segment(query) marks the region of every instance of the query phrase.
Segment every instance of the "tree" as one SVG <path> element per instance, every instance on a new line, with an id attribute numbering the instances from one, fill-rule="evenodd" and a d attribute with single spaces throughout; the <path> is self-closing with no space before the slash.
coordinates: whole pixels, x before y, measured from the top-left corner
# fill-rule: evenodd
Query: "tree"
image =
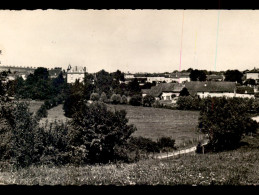
<path id="1" fill-rule="evenodd" d="M 130 100 L 129 103 L 131 105 L 136 106 L 140 106 L 141 105 L 142 97 L 139 95 L 133 95 Z"/>
<path id="2" fill-rule="evenodd" d="M 79 80 L 76 80 L 76 82 L 74 84 L 70 85 L 68 94 L 65 99 L 63 107 L 64 113 L 65 111 L 65 116 L 70 117 L 75 113 L 76 109 L 77 106 L 81 104 L 84 100 L 84 96 L 83 96 L 84 91 L 84 87 L 83 83 L 80 83 Z"/>
<path id="3" fill-rule="evenodd" d="M 113 94 L 111 97 L 111 103 L 114 104 L 119 104 L 121 101 L 121 96 L 118 94 Z"/>
<path id="4" fill-rule="evenodd" d="M 127 104 L 127 98 L 124 94 L 121 98 L 121 104 Z"/>
<path id="5" fill-rule="evenodd" d="M 91 95 L 95 90 L 96 92 L 96 86 L 94 84 L 94 76 L 91 74 L 87 73 L 86 72 L 84 76 L 84 80 L 83 84 L 84 82 L 83 93 L 83 98 L 87 100 L 89 100 Z"/>
<path id="6" fill-rule="evenodd" d="M 256 81 L 253 79 L 247 79 L 244 83 L 244 85 L 252 85 L 252 86 L 256 85 Z"/>
<path id="7" fill-rule="evenodd" d="M 180 92 L 179 96 L 189 96 L 190 94 L 187 88 L 185 86 Z"/>
<path id="8" fill-rule="evenodd" d="M 0 130 L 0 137 L 1 147 L 0 145 L 1 154 L 0 158 L 7 160 L 9 160 L 9 162 L 17 167 L 25 167 L 35 163 L 39 162 L 44 149 L 43 142 L 44 137 L 42 129 L 38 127 L 38 122 L 29 111 L 28 103 L 22 102 L 7 102 L 2 104 L 2 108 L 0 112 L 0 123 L 1 121 Z"/>
<path id="9" fill-rule="evenodd" d="M 213 98 L 209 97 L 205 99 L 204 106 L 201 108 L 199 120 L 199 127 L 203 133 L 208 134 L 209 138 L 209 147 L 214 151 L 219 151 L 237 148 L 243 135 L 249 132 L 256 132 L 258 126 L 257 122 L 253 121 L 247 113 L 247 103 L 241 98 Z"/>
<path id="10" fill-rule="evenodd" d="M 92 93 L 90 97 L 90 100 L 94 101 L 98 101 L 100 98 L 99 94 L 97 93 Z"/>
<path id="11" fill-rule="evenodd" d="M 237 70 L 227 70 L 225 74 L 225 81 L 228 81 L 237 82 L 241 84 L 242 84 L 242 81 L 243 73 Z"/>
<path id="12" fill-rule="evenodd" d="M 127 125 L 128 121 L 126 117 L 126 111 L 122 110 L 113 112 L 107 109 L 107 107 L 104 103 L 98 102 L 94 102 L 90 105 L 84 104 L 77 108 L 77 112 L 73 116 L 72 120 L 70 123 L 72 128 L 68 130 L 69 144 L 73 147 L 80 147 L 85 149 L 85 156 L 83 159 L 84 162 L 91 163 L 106 163 L 110 160 L 113 161 L 116 157 L 114 153 L 114 149 L 117 145 L 121 145 L 125 144 L 132 134 L 136 129 L 133 125 Z"/>
<path id="13" fill-rule="evenodd" d="M 206 81 L 207 76 L 206 75 L 205 71 L 201 70 L 194 69 L 196 70 L 191 70 L 190 75 L 191 82 L 192 81 Z"/>
<path id="14" fill-rule="evenodd" d="M 104 70 L 102 70 L 96 73 L 96 75 L 97 80 L 96 81 L 96 86 L 99 90 L 99 93 L 106 92 L 104 93 L 109 94 L 111 89 L 112 81 L 113 81 L 112 77 L 109 73 Z"/>
<path id="15" fill-rule="evenodd" d="M 139 94 L 141 90 L 140 85 L 139 87 L 139 83 L 136 77 L 133 81 L 129 82 L 128 87 L 128 91 L 129 89 L 130 95 L 132 95 Z"/>
<path id="16" fill-rule="evenodd" d="M 100 101 L 104 102 L 105 103 L 109 102 L 108 101 L 108 99 L 105 93 L 106 92 L 102 92 L 100 99 Z"/>
<path id="17" fill-rule="evenodd" d="M 151 105 L 155 102 L 155 98 L 151 95 L 145 95 L 147 96 L 143 97 L 143 106 L 147 106 L 151 107 Z"/>

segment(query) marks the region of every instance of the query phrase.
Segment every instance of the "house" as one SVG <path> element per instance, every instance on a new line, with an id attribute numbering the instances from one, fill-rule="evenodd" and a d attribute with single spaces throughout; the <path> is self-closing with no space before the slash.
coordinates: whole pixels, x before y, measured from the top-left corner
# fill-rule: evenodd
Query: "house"
<path id="1" fill-rule="evenodd" d="M 257 81 L 259 80 L 259 70 L 255 68 L 253 70 L 246 72 L 246 79 L 253 79 Z"/>
<path id="2" fill-rule="evenodd" d="M 85 79 L 84 78 L 86 71 L 86 67 L 78 66 L 73 66 L 73 67 L 70 65 L 69 64 L 67 71 L 67 83 L 75 83 L 76 80 L 80 80 L 78 81 L 81 82 Z"/>
<path id="3" fill-rule="evenodd" d="M 190 73 L 188 72 L 174 72 L 176 73 L 171 73 L 173 74 L 169 75 L 170 80 L 171 78 L 170 82 L 174 82 L 172 81 L 176 82 L 181 83 L 187 82 L 190 82 L 190 75 L 189 77 Z"/>
<path id="4" fill-rule="evenodd" d="M 238 86 L 236 90 L 236 96 L 234 97 L 249 98 L 253 98 L 255 97 L 254 88 L 246 86 Z"/>
<path id="5" fill-rule="evenodd" d="M 236 95 L 236 83 L 234 82 L 228 82 L 222 81 L 224 82 L 205 81 L 204 82 L 198 81 L 193 81 L 185 83 L 185 86 L 188 90 L 190 94 L 190 95 L 194 96 L 196 95 L 200 97 L 201 98 L 205 98 L 209 96 L 212 97 L 224 97 L 222 96 L 229 97 L 235 97 Z"/>
<path id="6" fill-rule="evenodd" d="M 159 85 L 151 87 L 151 89 L 142 89 L 142 96 L 145 97 L 147 95 L 152 95 L 157 100 L 172 100 L 173 98 L 173 96 L 179 96 L 181 89 L 182 91 L 183 86 L 182 84 L 176 83 L 160 83 Z"/>
<path id="7" fill-rule="evenodd" d="M 223 81 L 224 80 L 224 76 L 223 75 L 219 75 L 214 74 L 210 75 L 207 75 L 207 81 Z"/>

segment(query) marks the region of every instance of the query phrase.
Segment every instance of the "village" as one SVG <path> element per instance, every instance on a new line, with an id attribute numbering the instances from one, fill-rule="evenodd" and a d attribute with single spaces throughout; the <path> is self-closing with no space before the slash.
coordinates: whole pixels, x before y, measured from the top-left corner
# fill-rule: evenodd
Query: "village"
<path id="1" fill-rule="evenodd" d="M 259 157 L 258 153 L 259 141 L 259 78 L 257 37 L 259 32 L 255 27 L 258 22 L 258 12 L 246 10 L 64 10 L 38 10 L 30 11 L 22 10 L 18 12 L 0 10 L 0 185 L 60 186 L 139 186 L 143 185 L 154 186 L 252 186 L 259 185 Z"/>

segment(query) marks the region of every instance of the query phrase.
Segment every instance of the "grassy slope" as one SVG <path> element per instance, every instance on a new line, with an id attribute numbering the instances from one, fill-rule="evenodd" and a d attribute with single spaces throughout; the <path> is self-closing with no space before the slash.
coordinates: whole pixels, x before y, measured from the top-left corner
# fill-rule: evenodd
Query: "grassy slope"
<path id="1" fill-rule="evenodd" d="M 180 185 L 184 184 L 191 185 L 208 185 L 212 184 L 219 185 L 259 185 L 259 136 L 252 138 L 248 137 L 243 140 L 247 144 L 234 151 L 223 152 L 216 154 L 191 154 L 175 158 L 160 160 L 150 159 L 152 160 L 143 160 L 139 162 L 131 164 L 105 165 L 85 166 L 77 167 L 71 166 L 55 167 L 49 168 L 45 166 L 37 167 L 31 167 L 17 171 L 0 172 L 0 182 L 7 184 L 38 185 L 80 185 L 84 184 L 91 185 L 132 185 L 136 184 L 155 185 Z"/>

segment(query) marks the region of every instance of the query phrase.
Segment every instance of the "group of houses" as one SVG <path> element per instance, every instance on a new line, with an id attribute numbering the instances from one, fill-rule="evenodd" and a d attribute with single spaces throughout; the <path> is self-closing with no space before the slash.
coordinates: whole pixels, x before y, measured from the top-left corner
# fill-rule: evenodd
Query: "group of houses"
<path id="1" fill-rule="evenodd" d="M 125 81 L 121 81 L 122 84 L 122 82 L 126 84 L 127 84 L 133 80 L 136 79 L 139 81 L 140 85 L 144 85 L 145 82 L 149 82 L 150 83 L 154 82 L 159 83 L 169 83 L 176 82 L 181 83 L 190 81 L 189 73 L 187 72 L 174 72 L 176 73 L 160 74 L 147 74 L 149 73 L 143 74 L 138 73 L 136 74 L 131 74 L 129 73 L 124 76 L 125 77 Z"/>
<path id="2" fill-rule="evenodd" d="M 172 100 L 180 95 L 181 89 L 186 88 L 191 96 L 197 96 L 201 98 L 205 98 L 209 96 L 212 97 L 232 97 L 253 98 L 254 96 L 254 89 L 253 87 L 243 86 L 237 86 L 236 82 L 228 82 L 224 81 L 220 82 L 212 81 L 203 81 L 205 82 L 197 81 L 189 81 L 191 82 L 181 83 L 161 83 L 156 86 L 151 87 L 151 89 L 142 89 L 142 96 L 144 97 L 147 95 L 152 95 L 157 100 Z"/>

